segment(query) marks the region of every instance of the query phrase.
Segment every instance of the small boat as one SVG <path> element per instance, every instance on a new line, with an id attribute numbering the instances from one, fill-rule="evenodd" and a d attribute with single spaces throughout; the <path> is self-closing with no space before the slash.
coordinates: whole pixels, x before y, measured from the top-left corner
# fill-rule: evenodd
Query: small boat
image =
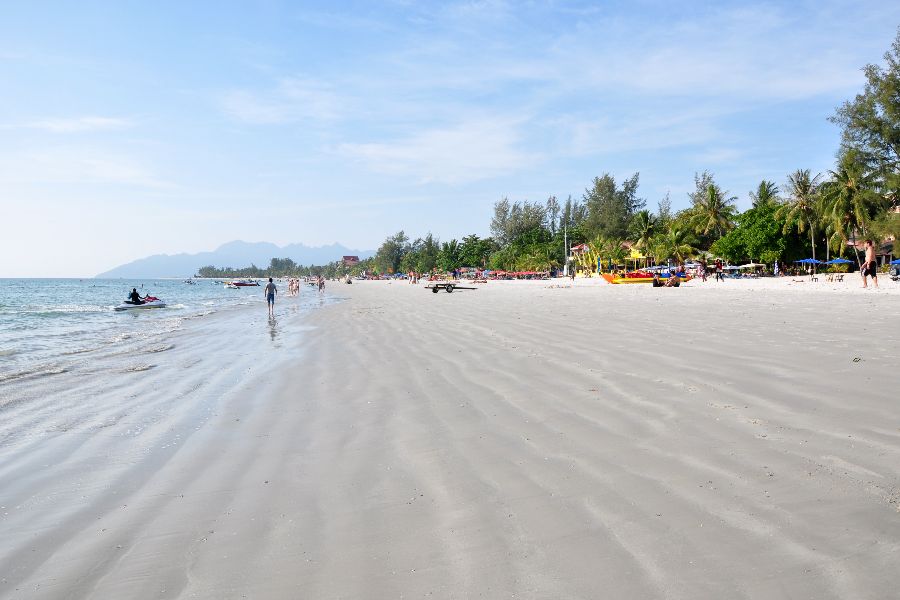
<path id="1" fill-rule="evenodd" d="M 128 301 L 124 302 L 118 306 L 114 307 L 114 311 L 120 311 L 140 309 L 165 308 L 167 303 L 155 297 L 155 299 L 138 304 Z"/>
<path id="2" fill-rule="evenodd" d="M 625 273 L 600 273 L 603 278 L 608 282 L 612 284 L 629 284 L 652 283 L 654 275 L 652 273 L 644 271 L 634 271 Z M 675 273 L 681 283 L 689 281 L 692 277 L 684 273 Z M 660 273 L 660 279 L 664 282 L 670 277 L 670 273 Z"/>
<path id="3" fill-rule="evenodd" d="M 251 280 L 240 280 L 234 280 L 229 283 L 237 287 L 246 287 L 259 286 L 259 282 Z"/>

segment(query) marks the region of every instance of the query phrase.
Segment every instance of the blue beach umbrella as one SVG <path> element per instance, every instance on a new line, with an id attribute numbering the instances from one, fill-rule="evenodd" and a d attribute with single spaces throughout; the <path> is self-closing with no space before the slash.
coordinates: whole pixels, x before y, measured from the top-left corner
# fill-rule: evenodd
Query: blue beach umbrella
<path id="1" fill-rule="evenodd" d="M 812 265 L 823 264 L 823 262 L 812 258 L 808 258 L 795 261 L 795 263 L 802 264 Z M 810 277 L 811 281 L 815 272 L 815 268 L 809 271 Z"/>
<path id="2" fill-rule="evenodd" d="M 854 262 L 840 257 L 831 260 L 824 263 L 822 264 L 849 264 Z"/>
<path id="3" fill-rule="evenodd" d="M 900 259 L 897 259 L 892 261 L 888 264 L 895 265 L 900 265 Z"/>

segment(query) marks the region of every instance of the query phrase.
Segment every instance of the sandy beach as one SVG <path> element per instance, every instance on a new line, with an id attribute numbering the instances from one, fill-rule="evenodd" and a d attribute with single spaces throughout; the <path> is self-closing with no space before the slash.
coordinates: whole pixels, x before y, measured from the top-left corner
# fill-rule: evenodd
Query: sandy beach
<path id="1" fill-rule="evenodd" d="M 677 289 L 555 282 L 492 282 L 475 291 L 432 294 L 403 282 L 329 283 L 328 292 L 342 300 L 310 311 L 291 311 L 291 299 L 279 299 L 277 324 L 266 323 L 264 308 L 252 307 L 203 318 L 177 332 L 151 358 L 118 357 L 114 369 L 85 370 L 2 386 L 0 402 L 0 598 L 87 598 L 891 598 L 900 590 L 900 374 L 900 284 L 883 280 L 881 290 L 786 279 L 692 283 Z"/>

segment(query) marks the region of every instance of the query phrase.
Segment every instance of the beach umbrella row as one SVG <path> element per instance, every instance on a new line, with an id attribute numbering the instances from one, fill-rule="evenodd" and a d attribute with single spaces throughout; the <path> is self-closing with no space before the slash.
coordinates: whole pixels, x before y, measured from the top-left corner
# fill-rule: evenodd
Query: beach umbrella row
<path id="1" fill-rule="evenodd" d="M 811 258 L 803 259 L 794 261 L 795 263 L 804 264 L 827 264 L 831 265 L 836 264 L 849 264 L 854 262 L 843 258 L 836 258 L 829 261 L 821 261 Z"/>

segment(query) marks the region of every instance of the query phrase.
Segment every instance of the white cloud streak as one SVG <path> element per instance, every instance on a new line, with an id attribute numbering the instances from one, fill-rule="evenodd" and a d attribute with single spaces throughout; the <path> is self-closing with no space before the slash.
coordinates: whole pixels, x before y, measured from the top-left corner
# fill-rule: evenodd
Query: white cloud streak
<path id="1" fill-rule="evenodd" d="M 407 137 L 389 142 L 365 143 L 347 143 L 337 146 L 338 153 L 359 161 L 375 172 L 411 178 L 418 183 L 462 184 L 508 174 L 534 164 L 540 160 L 539 153 L 522 151 L 516 123 L 485 119 L 465 122 L 452 127 L 419 131 Z"/>
<path id="2" fill-rule="evenodd" d="M 113 184 L 155 190 L 172 189 L 177 186 L 160 178 L 149 168 L 137 159 L 107 150 L 82 147 L 57 147 L 21 153 L 15 156 L 9 156 L 0 163 L 0 184 L 19 184 L 34 185 L 55 184 L 84 185 Z"/>
<path id="3" fill-rule="evenodd" d="M 72 118 L 49 118 L 32 121 L 22 125 L 26 128 L 42 130 L 52 133 L 67 134 L 85 133 L 127 129 L 133 125 L 129 119 L 93 116 L 84 116 Z"/>
<path id="4" fill-rule="evenodd" d="M 233 90 L 225 94 L 221 104 L 227 114 L 236 119 L 247 123 L 268 125 L 289 123 L 303 121 L 332 121 L 340 115 L 345 101 L 332 90 L 329 83 L 301 77 L 284 77 L 279 80 L 274 89 L 261 91 Z"/>

